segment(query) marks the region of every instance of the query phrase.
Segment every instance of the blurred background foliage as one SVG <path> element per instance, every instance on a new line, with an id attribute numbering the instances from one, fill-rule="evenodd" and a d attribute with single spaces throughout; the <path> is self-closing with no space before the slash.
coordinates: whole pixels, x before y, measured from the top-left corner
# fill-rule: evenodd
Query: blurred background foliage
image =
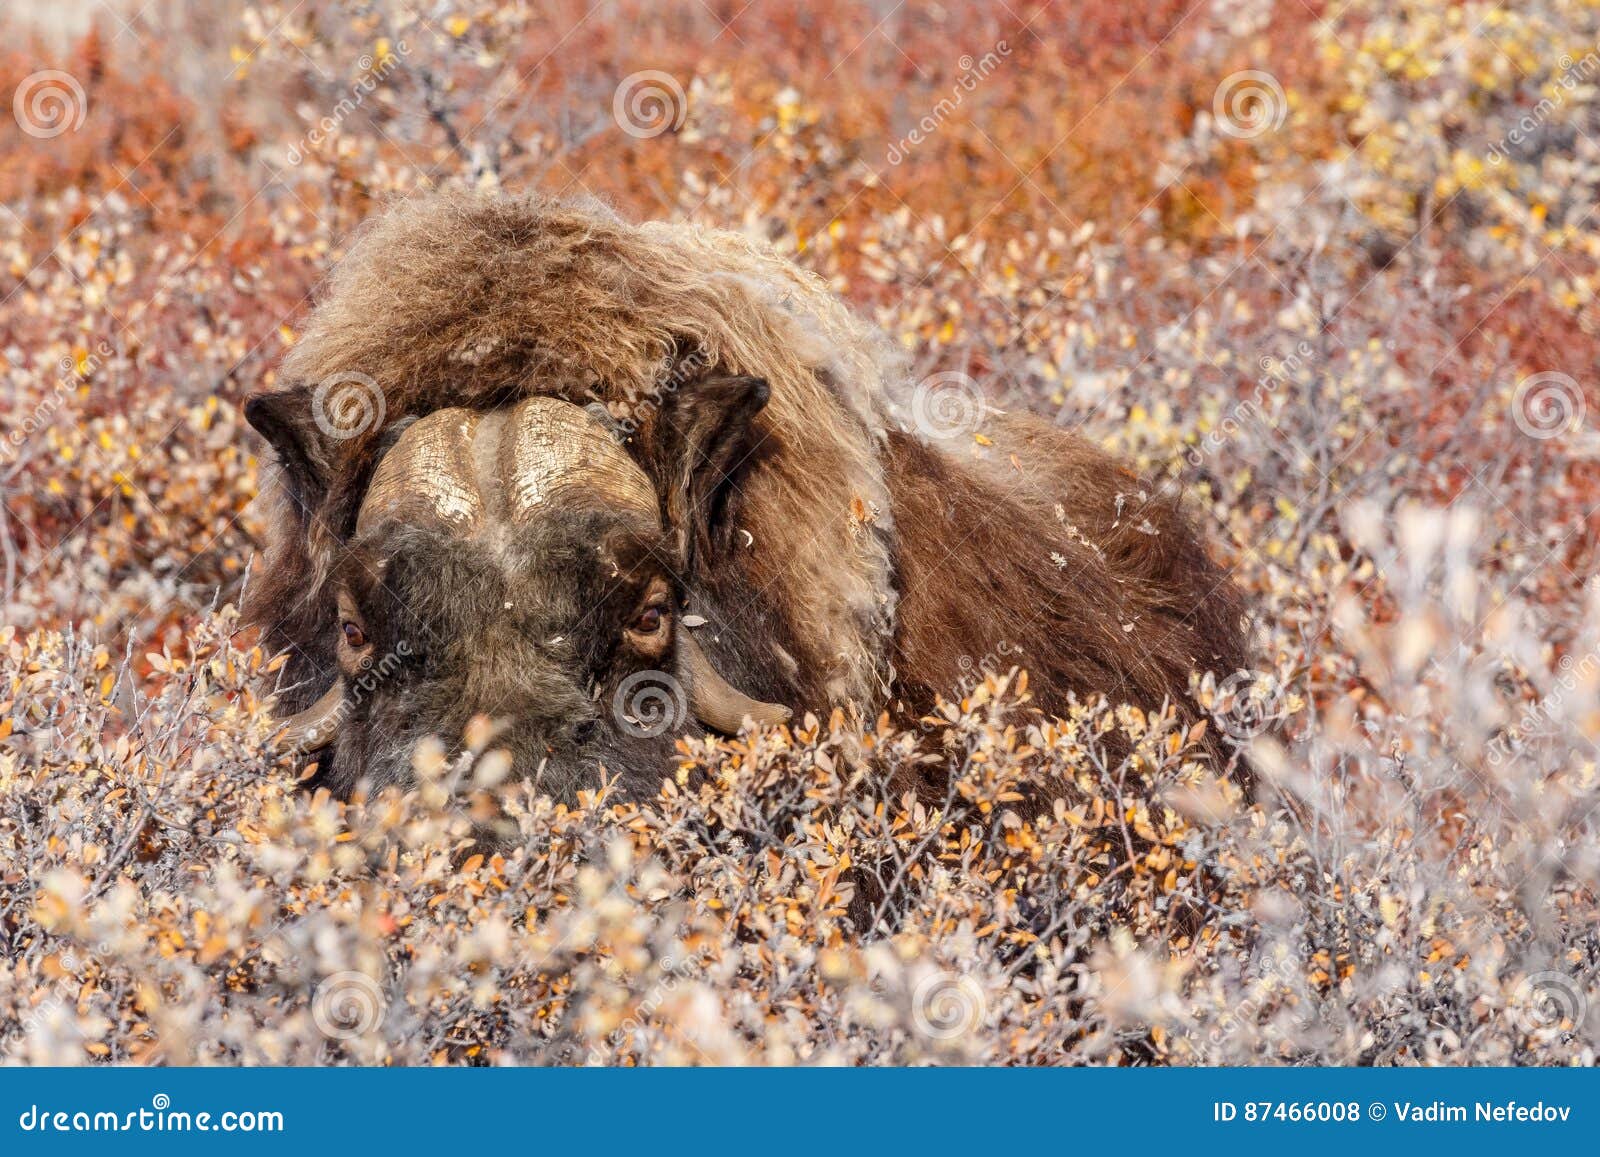
<path id="1" fill-rule="evenodd" d="M 326 0 L 261 5 L 156 1 L 1 15 L 0 91 L 15 97 L 0 125 L 0 512 L 9 693 L 0 743 L 0 959 L 24 1060 L 729 1060 L 1593 1061 L 1596 944 L 1595 742 L 1600 738 L 1600 468 L 1595 203 L 1600 174 L 1600 6 L 1590 0 L 1180 0 L 960 3 Z M 388 202 L 444 185 L 602 197 L 633 218 L 684 217 L 757 235 L 818 273 L 913 352 L 917 373 L 969 373 L 999 406 L 1035 409 L 1132 457 L 1158 483 L 1185 487 L 1223 559 L 1256 603 L 1260 671 L 1276 728 L 1257 741 L 1264 797 L 1184 808 L 1163 792 L 1201 790 L 1182 738 L 1110 708 L 1061 727 L 1000 712 L 1015 684 L 958 687 L 937 732 L 964 788 L 938 818 L 842 786 L 899 749 L 867 721 L 826 720 L 760 754 L 735 744 L 684 755 L 719 791 L 617 809 L 601 796 L 576 813 L 528 802 L 522 851 L 461 870 L 449 851 L 469 830 L 409 800 L 358 812 L 295 793 L 267 743 L 265 657 L 230 618 L 260 532 L 250 510 L 259 464 L 236 407 L 264 384 L 352 230 Z M 319 986 L 354 969 L 376 986 L 385 1014 L 358 1034 L 308 1031 Z M 902 887 L 868 928 L 847 917 L 848 868 L 910 846 Z M 943 1036 L 915 1016 L 927 960 L 973 980 L 936 991 L 979 1019 Z M 1118 770 L 1095 763 L 1100 727 L 1147 735 L 1144 762 Z M 1064 799 L 1047 815 L 1019 815 L 1007 793 L 1024 780 Z M 809 802 L 760 777 L 773 768 L 816 779 Z M 659 104 L 640 122 L 626 99 L 644 73 Z M 1177 935 L 1179 910 L 1208 913 L 1203 933 Z"/>

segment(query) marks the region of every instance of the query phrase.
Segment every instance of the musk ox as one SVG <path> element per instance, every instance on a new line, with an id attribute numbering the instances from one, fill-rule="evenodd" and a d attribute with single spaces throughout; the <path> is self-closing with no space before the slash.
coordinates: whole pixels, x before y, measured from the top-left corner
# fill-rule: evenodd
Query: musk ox
<path id="1" fill-rule="evenodd" d="M 1188 691 L 1191 671 L 1235 672 L 1245 660 L 1240 599 L 1174 502 L 1087 440 L 1027 416 L 985 412 L 979 438 L 928 439 L 907 418 L 911 390 L 903 357 L 816 278 L 743 236 L 680 224 L 629 224 L 596 203 L 447 194 L 403 204 L 371 223 L 339 264 L 273 389 L 249 398 L 245 414 L 275 452 L 263 492 L 272 505 L 266 557 L 246 600 L 270 647 L 288 649 L 287 733 L 334 792 L 406 780 L 412 744 L 427 734 L 454 740 L 474 714 L 499 719 L 516 768 L 559 796 L 598 782 L 601 765 L 626 791 L 654 792 L 677 734 L 702 728 L 723 732 L 837 705 L 914 720 L 984 665 L 1026 667 L 1037 707 L 1062 714 L 1075 694 L 1201 714 Z"/>

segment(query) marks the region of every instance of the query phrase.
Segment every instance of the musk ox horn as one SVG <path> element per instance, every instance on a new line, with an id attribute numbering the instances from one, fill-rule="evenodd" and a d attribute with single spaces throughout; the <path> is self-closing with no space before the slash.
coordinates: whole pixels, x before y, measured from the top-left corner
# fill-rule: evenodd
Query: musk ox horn
<path id="1" fill-rule="evenodd" d="M 296 752 L 307 753 L 326 747 L 333 740 L 344 697 L 344 681 L 338 677 L 327 692 L 308 708 L 286 720 L 281 730 L 281 741 L 285 747 Z"/>
<path id="2" fill-rule="evenodd" d="M 690 679 L 690 705 L 697 719 L 707 726 L 727 734 L 736 734 L 747 716 L 759 726 L 769 726 L 787 721 L 793 713 L 784 706 L 752 699 L 728 684 L 715 670 L 688 630 L 679 632 L 679 648 Z"/>
<path id="3" fill-rule="evenodd" d="M 503 509 L 514 524 L 526 521 L 543 504 L 565 491 L 579 487 L 655 515 L 658 509 L 657 495 L 647 475 L 619 446 L 604 425 L 582 407 L 557 399 L 537 395 L 508 410 L 479 413 L 457 407 L 436 411 L 414 422 L 376 468 L 358 517 L 358 533 L 386 517 L 416 515 L 438 520 L 463 533 L 471 533 L 485 517 L 486 508 Z"/>
<path id="4" fill-rule="evenodd" d="M 539 396 L 524 400 L 510 413 L 511 436 L 502 440 L 500 470 L 507 482 L 511 516 L 517 523 L 525 520 L 543 503 L 566 488 L 580 485 L 622 505 L 645 511 L 659 519 L 659 500 L 648 476 L 619 445 L 607 426 L 585 408 L 554 398 Z"/>
<path id="5" fill-rule="evenodd" d="M 477 481 L 472 449 L 481 415 L 457 407 L 431 413 L 412 424 L 375 470 L 357 519 L 357 533 L 384 518 L 416 512 L 438 519 L 454 528 L 466 530 L 476 525 L 483 511 L 483 496 Z"/>

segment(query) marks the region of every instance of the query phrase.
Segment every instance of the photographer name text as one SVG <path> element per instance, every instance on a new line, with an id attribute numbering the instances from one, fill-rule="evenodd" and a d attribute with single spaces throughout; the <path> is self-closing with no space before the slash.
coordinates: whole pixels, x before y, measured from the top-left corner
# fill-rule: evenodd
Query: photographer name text
<path id="1" fill-rule="evenodd" d="M 1571 1106 L 1539 1102 L 1524 1104 L 1509 1100 L 1504 1102 L 1478 1101 L 1464 1104 L 1436 1101 L 1427 1103 L 1375 1101 L 1365 1105 L 1357 1101 L 1213 1101 L 1213 1121 L 1222 1122 L 1263 1123 L 1340 1123 L 1362 1121 L 1380 1122 L 1390 1119 L 1398 1123 L 1426 1125 L 1469 1122 L 1511 1123 L 1566 1122 L 1571 1118 Z"/>

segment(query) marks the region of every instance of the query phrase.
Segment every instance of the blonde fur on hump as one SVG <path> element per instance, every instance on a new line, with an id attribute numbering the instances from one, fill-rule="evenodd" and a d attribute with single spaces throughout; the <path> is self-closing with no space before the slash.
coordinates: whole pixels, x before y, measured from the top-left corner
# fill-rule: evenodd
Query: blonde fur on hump
<path id="1" fill-rule="evenodd" d="M 889 396 L 903 381 L 905 366 L 881 333 L 857 320 L 821 280 L 747 237 L 678 223 L 630 224 L 599 203 L 456 193 L 406 201 L 371 222 L 336 268 L 303 336 L 283 362 L 284 382 L 315 384 L 346 374 L 368 374 L 382 389 L 386 423 L 449 405 L 494 406 L 531 394 L 550 394 L 581 404 L 600 399 L 619 417 L 647 414 L 677 358 L 711 371 L 762 376 L 772 387 L 766 415 L 776 448 L 746 478 L 750 574 L 756 587 L 779 587 L 798 628 L 816 643 L 831 700 L 879 705 L 887 692 L 893 617 L 890 505 L 881 452 Z M 354 484 L 378 437 L 374 430 L 326 448 L 331 482 Z M 309 563 L 321 574 L 332 546 L 313 518 Z"/>

